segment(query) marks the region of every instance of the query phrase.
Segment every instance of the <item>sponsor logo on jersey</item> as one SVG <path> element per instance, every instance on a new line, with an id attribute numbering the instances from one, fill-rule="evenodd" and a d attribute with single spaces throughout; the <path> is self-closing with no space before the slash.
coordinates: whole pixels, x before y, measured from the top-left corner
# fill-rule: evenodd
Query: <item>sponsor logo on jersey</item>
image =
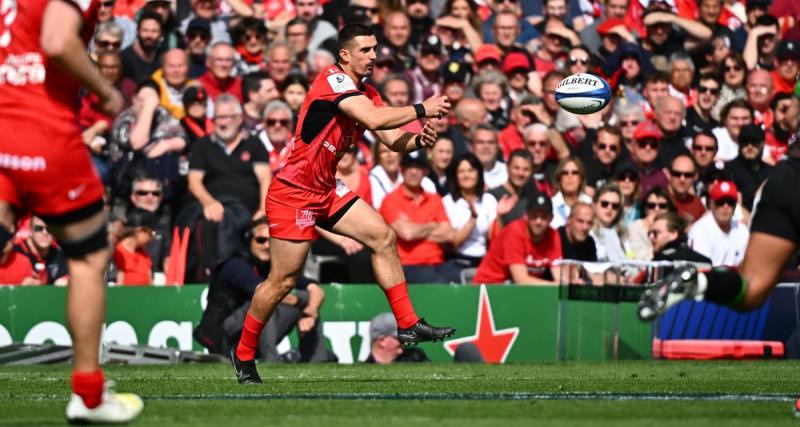
<path id="1" fill-rule="evenodd" d="M 301 230 L 305 228 L 315 226 L 315 213 L 310 210 L 304 210 L 296 209 L 296 224 Z"/>
<path id="2" fill-rule="evenodd" d="M 247 162 L 250 161 L 251 157 L 251 155 L 249 151 L 246 150 L 241 153 L 240 157 L 243 162 Z"/>
<path id="3" fill-rule="evenodd" d="M 332 90 L 336 93 L 342 93 L 353 90 L 356 90 L 356 86 L 350 77 L 345 74 L 340 73 L 336 73 L 327 77 L 327 80 Z"/>
<path id="4" fill-rule="evenodd" d="M 46 76 L 46 70 L 40 53 L 31 52 L 18 55 L 9 55 L 3 64 L 0 64 L 0 84 L 9 84 L 15 86 L 21 86 L 29 84 L 43 84 Z"/>
<path id="5" fill-rule="evenodd" d="M 18 170 L 28 172 L 37 172 L 46 170 L 47 167 L 45 158 L 41 156 L 21 156 L 13 154 L 0 153 L 0 168 L 5 169 Z"/>
<path id="6" fill-rule="evenodd" d="M 336 181 L 336 187 L 335 192 L 338 197 L 342 197 L 350 192 L 350 190 L 347 186 L 342 180 L 338 179 Z"/>

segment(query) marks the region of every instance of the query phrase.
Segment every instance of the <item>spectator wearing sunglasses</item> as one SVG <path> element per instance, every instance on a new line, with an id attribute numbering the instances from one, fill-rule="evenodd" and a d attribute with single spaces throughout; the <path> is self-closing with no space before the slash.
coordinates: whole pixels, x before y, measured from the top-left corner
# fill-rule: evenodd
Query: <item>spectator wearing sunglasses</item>
<path id="1" fill-rule="evenodd" d="M 585 154 L 581 157 L 586 167 L 588 185 L 596 189 L 600 188 L 604 184 L 610 181 L 614 172 L 615 167 L 618 162 L 622 148 L 622 135 L 618 127 L 609 125 L 605 125 L 597 131 L 597 136 L 595 140 L 591 145 L 591 154 Z"/>
<path id="2" fill-rule="evenodd" d="M 675 213 L 667 212 L 661 213 L 656 216 L 648 233 L 654 252 L 653 261 L 690 261 L 700 263 L 710 264 L 711 262 L 709 258 L 696 252 L 688 245 L 686 233 L 686 220 L 681 216 Z"/>
<path id="3" fill-rule="evenodd" d="M 697 167 L 699 176 L 704 178 L 713 170 L 719 169 L 715 159 L 717 151 L 717 140 L 713 133 L 707 130 L 702 130 L 694 134 L 691 140 L 691 144 L 689 148 L 690 153 Z M 700 188 L 697 187 L 697 194 L 701 194 Z M 720 161 L 719 167 L 722 166 Z"/>
<path id="4" fill-rule="evenodd" d="M 127 48 L 133 43 L 136 38 L 136 23 L 129 17 L 114 14 L 113 11 L 115 0 L 100 0 L 97 15 L 98 25 L 95 30 L 95 35 L 93 41 L 94 46 L 97 47 L 98 37 L 105 35 L 113 28 L 113 37 L 116 51 Z"/>
<path id="5" fill-rule="evenodd" d="M 749 232 L 746 226 L 734 218 L 734 214 L 739 198 L 738 189 L 732 181 L 719 181 L 712 186 L 709 193 L 710 204 L 708 213 L 690 227 L 688 235 L 689 246 L 699 253 L 711 259 L 712 265 L 736 267 L 742 262 L 749 237 Z"/>
<path id="6" fill-rule="evenodd" d="M 134 178 L 130 200 L 130 209 L 136 209 L 152 213 L 155 217 L 152 239 L 144 248 L 152 261 L 152 269 L 154 273 L 164 272 L 168 262 L 171 240 L 170 225 L 170 208 L 163 206 L 163 192 L 162 183 L 155 177 L 148 175 L 141 175 Z"/>
<path id="7" fill-rule="evenodd" d="M 685 122 L 687 132 L 691 135 L 695 135 L 703 130 L 710 131 L 719 126 L 719 124 L 713 117 L 711 112 L 720 96 L 721 86 L 717 76 L 710 74 L 702 74 L 694 88 L 696 95 L 695 101 L 691 107 L 687 109 Z"/>
<path id="8" fill-rule="evenodd" d="M 622 224 L 624 200 L 622 193 L 618 186 L 612 182 L 599 188 L 593 199 L 593 206 L 596 218 L 591 234 L 597 244 L 597 260 L 617 262 L 628 260 L 627 252 L 630 245 L 627 241 L 626 231 Z"/>
<path id="9" fill-rule="evenodd" d="M 744 87 L 747 74 L 747 67 L 740 53 L 736 52 L 730 52 L 723 60 L 721 66 L 722 85 L 719 98 L 716 104 L 712 110 L 712 117 L 722 122 L 721 113 L 722 109 L 732 101 L 738 99 L 745 99 L 746 93 Z"/>
<path id="10" fill-rule="evenodd" d="M 67 284 L 68 274 L 65 256 L 59 247 L 55 245 L 55 239 L 48 231 L 43 220 L 39 217 L 33 216 L 30 223 L 30 236 L 16 246 L 16 250 L 29 258 L 33 269 L 33 276 L 39 284 L 52 284 L 63 286 Z"/>
<path id="11" fill-rule="evenodd" d="M 185 34 L 185 41 L 186 49 L 189 55 L 189 76 L 194 79 L 203 75 L 206 71 L 206 57 L 207 51 L 211 38 L 211 27 L 210 21 L 204 18 L 195 18 L 188 22 Z"/>
<path id="12" fill-rule="evenodd" d="M 769 71 L 774 70 L 774 62 L 779 34 L 780 28 L 777 18 L 768 14 L 766 14 L 757 18 L 754 27 L 749 31 L 742 55 L 749 70 L 753 70 L 757 68 Z"/>
<path id="13" fill-rule="evenodd" d="M 290 142 L 292 138 L 293 120 L 292 112 L 289 106 L 281 100 L 275 100 L 266 105 L 263 122 L 258 133 L 259 138 L 264 145 L 269 155 L 269 163 L 272 171 L 277 172 L 280 166 L 286 159 L 290 151 Z"/>
<path id="14" fill-rule="evenodd" d="M 669 168 L 666 173 L 668 177 L 668 190 L 671 198 L 677 209 L 678 213 L 686 219 L 690 225 L 698 220 L 705 212 L 705 208 L 703 204 L 700 200 L 694 193 L 695 184 L 698 179 L 698 173 L 697 168 L 692 157 L 686 154 L 683 154 L 676 157 L 671 163 Z"/>
<path id="15" fill-rule="evenodd" d="M 797 129 L 800 121 L 800 100 L 791 93 L 780 92 L 773 98 L 772 105 L 772 109 L 774 112 L 774 119 L 772 127 L 767 129 L 766 138 L 766 142 L 763 159 L 769 164 L 775 165 L 788 150 L 789 141 Z"/>
<path id="16" fill-rule="evenodd" d="M 180 27 L 182 32 L 188 36 L 188 28 L 190 23 L 197 18 L 202 18 L 208 25 L 211 37 L 207 42 L 213 45 L 221 42 L 228 43 L 232 42 L 228 28 L 227 22 L 218 14 L 220 0 L 191 0 L 191 13 L 181 21 Z"/>
<path id="17" fill-rule="evenodd" d="M 773 167 L 763 161 L 762 157 L 765 143 L 765 134 L 761 127 L 751 124 L 743 127 L 739 133 L 739 153 L 737 157 L 725 164 L 725 170 L 741 193 L 742 203 L 747 210 L 752 212 L 756 190 L 769 176 L 772 171 Z"/>
<path id="18" fill-rule="evenodd" d="M 651 241 L 648 236 L 648 232 L 659 214 L 667 212 L 675 213 L 676 209 L 665 189 L 657 187 L 649 191 L 642 199 L 642 217 L 627 227 L 627 237 L 630 244 L 631 255 L 633 259 L 643 261 L 650 261 L 653 257 L 653 246 Z"/>
<path id="19" fill-rule="evenodd" d="M 639 178 L 636 166 L 631 162 L 627 160 L 618 162 L 611 181 L 619 187 L 623 197 L 623 214 L 622 223 L 626 228 L 641 216 L 641 206 L 639 202 Z"/>
<path id="20" fill-rule="evenodd" d="M 644 121 L 639 124 L 634 132 L 634 137 L 635 143 L 630 146 L 631 158 L 638 168 L 640 186 L 642 193 L 646 194 L 655 187 L 667 188 L 667 178 L 658 162 L 658 154 L 661 141 L 663 136 L 657 125 L 650 121 Z"/>

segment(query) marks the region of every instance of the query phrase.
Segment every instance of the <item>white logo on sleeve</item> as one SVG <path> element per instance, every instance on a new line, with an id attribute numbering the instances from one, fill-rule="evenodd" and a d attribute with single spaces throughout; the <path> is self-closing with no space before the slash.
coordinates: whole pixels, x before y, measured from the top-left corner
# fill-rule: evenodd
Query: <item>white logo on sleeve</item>
<path id="1" fill-rule="evenodd" d="M 343 93 L 352 90 L 356 90 L 356 86 L 350 77 L 345 74 L 341 73 L 337 73 L 327 77 L 327 80 L 333 91 L 337 93 Z"/>

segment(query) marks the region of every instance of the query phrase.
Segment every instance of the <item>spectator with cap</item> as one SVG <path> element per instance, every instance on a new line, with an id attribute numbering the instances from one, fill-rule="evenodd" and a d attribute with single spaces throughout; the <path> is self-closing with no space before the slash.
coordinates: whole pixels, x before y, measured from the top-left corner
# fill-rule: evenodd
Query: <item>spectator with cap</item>
<path id="1" fill-rule="evenodd" d="M 144 247 L 152 260 L 152 272 L 157 273 L 165 272 L 168 264 L 171 241 L 171 217 L 176 205 L 166 207 L 163 203 L 163 187 L 161 182 L 155 177 L 143 174 L 135 177 L 132 184 L 129 209 L 140 209 L 153 213 L 155 217 L 155 223 L 153 227 L 153 239 Z"/>
<path id="2" fill-rule="evenodd" d="M 774 118 L 774 114 L 770 107 L 774 93 L 772 79 L 771 75 L 768 71 L 761 69 L 753 70 L 748 74 L 745 87 L 746 93 L 746 100 L 753 109 L 753 123 L 765 127 L 770 127 Z"/>
<path id="3" fill-rule="evenodd" d="M 62 251 L 55 243 L 54 237 L 49 233 L 43 220 L 36 216 L 32 216 L 30 220 L 30 235 L 22 241 L 16 245 L 15 250 L 27 257 L 30 261 L 33 270 L 31 277 L 35 278 L 38 284 L 51 284 L 61 286 L 67 285 L 68 275 L 66 258 Z"/>
<path id="4" fill-rule="evenodd" d="M 213 126 L 206 113 L 207 108 L 208 96 L 205 90 L 200 86 L 187 87 L 184 93 L 182 99 L 185 115 L 180 121 L 186 136 L 186 147 L 183 154 L 189 153 L 197 140 L 207 136 L 210 132 Z"/>
<path id="5" fill-rule="evenodd" d="M 206 57 L 207 51 L 211 38 L 211 31 L 210 22 L 204 18 L 194 18 L 188 22 L 185 32 L 185 43 L 187 51 L 189 55 L 189 78 L 196 79 L 203 75 L 206 71 Z"/>
<path id="6" fill-rule="evenodd" d="M 423 153 L 404 153 L 401 162 L 403 181 L 401 186 L 386 196 L 381 205 L 379 212 L 397 235 L 399 255 L 408 283 L 440 283 L 459 282 L 460 278 L 450 265 L 444 263 L 444 245 L 452 244 L 454 233 L 446 213 L 441 197 L 437 194 L 424 191 L 422 183 L 428 172 L 428 163 Z"/>
<path id="7" fill-rule="evenodd" d="M 662 134 L 657 125 L 650 121 L 643 121 L 637 127 L 634 133 L 634 137 L 635 143 L 631 145 L 631 159 L 636 165 L 639 171 L 640 190 L 643 194 L 647 194 L 650 190 L 656 187 L 666 188 L 667 184 L 667 178 L 657 161 Z"/>
<path id="8" fill-rule="evenodd" d="M 744 206 L 747 210 L 753 212 L 756 191 L 769 176 L 772 171 L 773 167 L 766 163 L 762 159 L 765 141 L 765 132 L 758 126 L 750 124 L 741 128 L 738 141 L 739 153 L 736 158 L 725 163 L 725 171 L 741 193 L 741 199 Z"/>
<path id="9" fill-rule="evenodd" d="M 138 80 L 145 76 L 149 76 L 157 70 L 160 66 L 160 50 L 163 32 L 163 24 L 159 15 L 153 12 L 145 11 L 139 17 L 137 22 L 137 37 L 133 44 L 129 47 L 121 51 L 120 55 L 123 67 L 122 72 L 124 77 Z"/>
<path id="10" fill-rule="evenodd" d="M 134 208 L 129 210 L 126 218 L 124 230 L 119 241 L 114 248 L 113 256 L 117 271 L 116 284 L 121 285 L 149 285 L 153 283 L 152 276 L 152 261 L 145 247 L 152 241 L 157 218 L 152 212 L 142 209 Z"/>
<path id="11" fill-rule="evenodd" d="M 544 78 L 547 73 L 554 70 L 562 70 L 567 61 L 567 53 L 570 47 L 581 43 L 578 36 L 564 24 L 561 20 L 554 18 L 549 18 L 545 21 L 544 28 L 544 36 L 542 40 L 542 46 L 534 55 L 534 67 L 541 78 Z"/>
<path id="12" fill-rule="evenodd" d="M 622 216 L 622 224 L 626 228 L 641 216 L 641 206 L 639 202 L 639 177 L 637 168 L 631 161 L 618 161 L 610 182 L 614 183 L 618 186 L 623 197 Z"/>
<path id="13" fill-rule="evenodd" d="M 602 18 L 596 19 L 579 32 L 582 43 L 593 53 L 597 53 L 603 43 L 600 38 L 609 33 L 608 30 L 622 24 L 624 29 L 624 22 L 622 21 L 626 14 L 628 7 L 628 0 L 606 0 L 604 9 L 602 7 Z M 601 28 L 604 30 L 601 34 Z M 613 52 L 613 49 L 607 53 Z"/>
<path id="14" fill-rule="evenodd" d="M 430 35 L 423 38 L 420 44 L 416 60 L 416 66 L 406 74 L 412 82 L 413 88 L 413 103 L 418 103 L 437 93 L 441 93 L 442 86 L 441 83 L 440 68 L 443 62 L 443 58 L 444 54 L 442 45 L 438 37 L 434 35 Z"/>
<path id="15" fill-rule="evenodd" d="M 493 71 L 497 71 L 501 70 L 502 52 L 495 44 L 483 44 L 476 49 L 473 58 L 473 68 L 476 76 L 486 71 L 492 70 Z"/>
<path id="16" fill-rule="evenodd" d="M 234 26 L 230 30 L 236 52 L 235 63 L 233 67 L 233 75 L 242 76 L 246 74 L 263 70 L 265 66 L 264 61 L 264 52 L 266 48 L 267 40 L 267 29 L 263 20 L 252 17 L 244 17 Z"/>
<path id="17" fill-rule="evenodd" d="M 695 184 L 698 179 L 698 173 L 697 168 L 692 157 L 687 154 L 682 154 L 674 158 L 666 172 L 668 179 L 668 191 L 672 200 L 676 207 L 679 214 L 682 216 L 691 224 L 698 220 L 705 212 L 705 207 L 698 197 L 694 194 L 695 188 Z"/>
<path id="18" fill-rule="evenodd" d="M 594 210 L 590 204 L 579 202 L 570 213 L 568 218 L 566 224 L 558 228 L 562 249 L 562 255 L 563 259 L 593 262 L 597 261 L 597 248 L 595 240 L 590 234 L 595 218 Z"/>
<path id="19" fill-rule="evenodd" d="M 24 286 L 31 285 L 39 285 L 40 283 L 30 261 L 26 256 L 15 249 L 13 239 L 8 239 L 5 245 L 0 252 L 0 286 L 9 285 L 20 285 Z M 15 227 L 12 225 L 10 232 L 15 234 Z"/>
<path id="20" fill-rule="evenodd" d="M 738 203 L 738 191 L 734 183 L 730 181 L 721 181 L 714 184 L 710 189 L 709 196 L 710 203 L 709 212 L 692 225 L 688 233 L 688 240 L 690 248 L 709 258 L 713 266 L 722 266 L 737 267 L 743 259 L 749 237 L 749 231 L 745 225 L 734 219 L 734 212 Z"/>
<path id="21" fill-rule="evenodd" d="M 720 120 L 721 126 L 714 129 L 713 132 L 717 139 L 718 145 L 717 160 L 728 161 L 733 159 L 738 155 L 739 149 L 737 142 L 739 139 L 739 134 L 742 127 L 753 123 L 753 110 L 749 103 L 743 99 L 737 99 L 724 106 L 720 115 Z"/>
<path id="22" fill-rule="evenodd" d="M 431 15 L 429 3 L 430 0 L 405 0 L 405 9 L 409 17 L 411 26 L 411 34 L 409 42 L 412 46 L 417 46 L 423 36 L 430 33 L 435 23 Z"/>
<path id="23" fill-rule="evenodd" d="M 391 150 L 383 144 L 374 144 L 372 149 L 375 165 L 370 172 L 369 178 L 372 191 L 372 206 L 379 211 L 385 197 L 400 187 L 404 180 L 400 165 L 401 161 L 401 154 Z M 427 192 L 436 193 L 436 187 L 434 183 L 426 177 L 422 181 L 422 189 Z"/>
<path id="24" fill-rule="evenodd" d="M 623 17 L 614 17 L 606 20 L 597 26 L 597 34 L 599 37 L 598 44 L 593 47 L 590 40 L 584 39 L 588 46 L 593 49 L 592 53 L 596 54 L 600 59 L 608 58 L 622 46 L 626 44 L 637 44 L 636 40 L 626 25 Z"/>
<path id="25" fill-rule="evenodd" d="M 185 35 L 190 22 L 197 18 L 202 18 L 208 23 L 211 35 L 210 43 L 213 45 L 222 42 L 230 44 L 231 40 L 226 20 L 218 13 L 220 0 L 190 0 L 191 13 L 181 22 L 181 30 Z"/>
<path id="26" fill-rule="evenodd" d="M 688 244 L 686 234 L 687 224 L 685 219 L 676 213 L 667 212 L 656 215 L 648 233 L 654 252 L 653 261 L 689 261 L 706 264 L 710 264 L 711 260 L 707 257 L 693 250 Z"/>
<path id="27" fill-rule="evenodd" d="M 792 40 L 781 40 L 777 46 L 774 60 L 775 68 L 771 73 L 772 81 L 774 85 L 775 93 L 792 93 L 796 84 L 797 80 L 800 75 L 800 41 Z"/>
<path id="28" fill-rule="evenodd" d="M 719 124 L 712 115 L 712 110 L 719 98 L 721 89 L 721 85 L 716 75 L 708 73 L 709 74 L 701 74 L 694 88 L 697 95 L 695 102 L 687 110 L 685 120 L 686 124 L 685 127 L 687 132 L 692 136 L 703 130 L 710 131 L 719 126 Z"/>
<path id="29" fill-rule="evenodd" d="M 527 214 L 507 225 L 491 243 L 490 248 L 480 265 L 472 283 L 481 284 L 500 284 L 509 281 L 516 284 L 532 285 L 537 284 L 551 284 L 560 277 L 559 268 L 553 263 L 562 258 L 562 248 L 560 236 L 557 231 L 550 227 L 553 214 L 553 207 L 548 196 L 538 194 L 528 199 L 526 210 Z"/>
<path id="30" fill-rule="evenodd" d="M 778 37 L 780 26 L 776 17 L 766 14 L 757 18 L 755 22 L 755 26 L 748 32 L 747 39 L 742 54 L 749 70 L 753 70 L 757 68 L 765 69 L 769 71 L 773 69 Z"/>
<path id="31" fill-rule="evenodd" d="M 771 128 L 767 129 L 764 154 L 763 158 L 765 162 L 773 165 L 777 163 L 788 150 L 789 141 L 798 129 L 798 125 L 800 121 L 800 98 L 790 93 L 780 92 L 773 98 L 772 105 L 772 109 L 774 112 L 774 120 Z"/>
<path id="32" fill-rule="evenodd" d="M 497 200 L 485 190 L 484 175 L 483 167 L 478 157 L 471 153 L 464 153 L 453 161 L 447 171 L 448 176 L 447 180 L 450 190 L 443 200 L 444 207 L 454 232 L 452 245 L 455 251 L 447 262 L 456 265 L 460 269 L 471 267 L 477 267 L 487 250 L 490 227 L 495 220 L 497 213 Z"/>
<path id="33" fill-rule="evenodd" d="M 456 105 L 465 97 L 467 88 L 467 83 L 470 75 L 469 66 L 462 62 L 450 60 L 443 65 L 441 73 L 442 79 L 442 94 L 447 96 L 452 105 Z"/>
<path id="34" fill-rule="evenodd" d="M 506 55 L 502 64 L 502 71 L 508 80 L 508 94 L 514 105 L 520 102 L 525 96 L 529 95 L 528 86 L 528 77 L 532 68 L 529 57 L 525 53 L 519 52 L 511 52 Z"/>
<path id="35" fill-rule="evenodd" d="M 220 95 L 225 93 L 230 94 L 236 98 L 240 103 L 243 101 L 241 78 L 234 76 L 235 54 L 234 48 L 229 44 L 220 42 L 213 45 L 206 60 L 207 71 L 197 81 L 203 86 L 212 101 L 215 101 Z"/>
<path id="36" fill-rule="evenodd" d="M 387 312 L 376 315 L 370 322 L 369 328 L 370 340 L 370 353 L 364 363 L 388 364 L 399 362 L 425 362 L 430 361 L 423 350 L 415 347 L 407 348 L 402 345 L 397 337 L 397 326 L 396 321 L 392 313 Z"/>
<path id="37" fill-rule="evenodd" d="M 376 47 L 376 57 L 372 75 L 367 78 L 369 83 L 379 88 L 382 84 L 384 84 L 388 76 L 398 71 L 401 67 L 398 62 L 394 49 L 388 45 L 384 44 L 378 44 Z"/>
<path id="38" fill-rule="evenodd" d="M 650 2 L 644 13 L 642 21 L 646 28 L 647 35 L 641 42 L 642 47 L 650 54 L 650 59 L 656 69 L 666 71 L 669 57 L 674 53 L 689 50 L 701 43 L 709 41 L 713 34 L 711 30 L 700 22 L 694 20 L 681 17 L 675 14 L 671 6 L 664 2 Z"/>
<path id="39" fill-rule="evenodd" d="M 169 112 L 178 120 L 182 119 L 185 114 L 182 101 L 183 92 L 190 85 L 196 85 L 195 81 L 189 79 L 188 74 L 188 55 L 184 50 L 175 48 L 164 53 L 162 67 L 152 74 L 152 79 L 159 85 L 161 98 L 161 106 Z"/>
<path id="40" fill-rule="evenodd" d="M 277 86 L 265 71 L 257 71 L 246 75 L 242 78 L 243 112 L 243 125 L 245 129 L 252 132 L 263 123 L 266 105 L 277 99 L 281 96 L 278 91 Z"/>
<path id="41" fill-rule="evenodd" d="M 171 203 L 177 194 L 178 171 L 178 158 L 186 146 L 186 136 L 178 120 L 160 105 L 161 99 L 158 85 L 153 80 L 146 80 L 139 84 L 132 106 L 121 113 L 114 122 L 111 133 L 110 156 L 113 163 L 115 180 L 113 191 L 115 197 L 125 200 L 130 193 L 133 178 L 143 173 L 153 175 L 161 181 L 164 187 L 164 202 Z"/>

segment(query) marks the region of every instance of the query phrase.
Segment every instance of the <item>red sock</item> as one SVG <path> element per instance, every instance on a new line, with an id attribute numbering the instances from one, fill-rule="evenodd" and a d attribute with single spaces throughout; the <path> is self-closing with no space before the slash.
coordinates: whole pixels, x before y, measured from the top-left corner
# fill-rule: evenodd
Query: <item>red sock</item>
<path id="1" fill-rule="evenodd" d="M 82 398 L 86 407 L 91 409 L 99 406 L 102 401 L 103 388 L 104 382 L 103 370 L 99 369 L 93 372 L 84 372 L 73 369 L 72 376 L 72 388 L 73 392 Z"/>
<path id="2" fill-rule="evenodd" d="M 248 313 L 244 321 L 242 333 L 236 351 L 236 355 L 239 360 L 246 361 L 254 360 L 259 339 L 262 330 L 266 323 L 258 320 L 253 317 Z"/>
<path id="3" fill-rule="evenodd" d="M 405 281 L 404 281 L 385 291 L 388 300 L 392 311 L 397 321 L 398 328 L 405 329 L 414 325 L 419 319 L 416 314 L 408 294 L 407 285 Z"/>

